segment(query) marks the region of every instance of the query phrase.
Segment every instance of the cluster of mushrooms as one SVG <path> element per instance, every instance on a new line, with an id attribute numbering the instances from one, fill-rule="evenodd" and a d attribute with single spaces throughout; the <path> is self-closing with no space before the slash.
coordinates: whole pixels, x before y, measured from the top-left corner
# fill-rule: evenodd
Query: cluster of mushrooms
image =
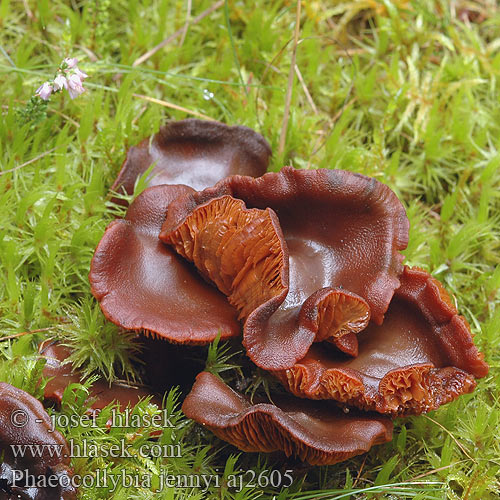
<path id="1" fill-rule="evenodd" d="M 409 223 L 404 208 L 390 188 L 372 178 L 342 170 L 299 170 L 289 167 L 266 174 L 272 150 L 264 138 L 249 128 L 199 120 L 185 120 L 169 124 L 131 149 L 111 190 L 132 194 L 138 177 L 148 172 L 148 187 L 129 205 L 126 217 L 110 223 L 94 254 L 89 275 L 91 289 L 107 319 L 125 329 L 141 332 L 158 344 L 207 345 L 217 339 L 240 339 L 252 364 L 270 373 L 287 390 L 259 402 L 233 390 L 221 378 L 206 371 L 199 373 L 182 406 L 184 413 L 242 451 L 281 452 L 313 465 L 333 464 L 369 450 L 372 445 L 392 439 L 392 417 L 422 414 L 475 389 L 477 379 L 487 375 L 488 366 L 474 344 L 470 329 L 439 281 L 422 269 L 404 266 L 401 252 L 408 244 Z M 0 384 L 0 451 L 7 450 L 10 443 L 29 439 L 35 442 L 65 441 L 60 433 L 47 434 L 48 417 L 37 400 L 6 384 Z M 49 378 L 44 395 L 47 402 L 60 405 L 65 388 L 81 378 L 65 360 L 71 351 L 53 340 L 40 344 L 40 354 L 48 359 L 43 374 Z M 99 381 L 92 386 L 92 413 L 116 401 L 122 409 L 133 405 L 151 391 Z M 19 434 L 8 420 L 11 401 L 24 404 L 36 425 Z M 17 464 L 4 455 L 0 476 L 0 490 L 9 493 L 10 472 Z M 43 457 L 35 467 L 71 475 L 68 459 L 53 464 Z M 75 490 L 59 488 L 54 498 L 74 498 Z M 46 498 L 37 492 L 22 491 L 30 498 Z M 166 370 L 171 360 L 167 356 L 162 363 Z"/>
<path id="2" fill-rule="evenodd" d="M 386 185 L 365 176 L 342 170 L 298 170 L 286 166 L 279 172 L 266 173 L 271 150 L 264 138 L 249 128 L 199 120 L 186 120 L 165 125 L 156 135 L 131 148 L 112 190 L 132 193 L 136 179 L 150 167 L 149 187 L 132 202 L 124 219 L 111 222 L 95 252 L 89 274 L 92 291 L 107 319 L 126 329 L 139 331 L 174 344 L 207 344 L 218 338 L 241 337 L 248 358 L 258 367 L 271 373 L 287 390 L 288 396 L 273 397 L 271 402 L 256 402 L 235 391 L 208 371 L 199 374 L 182 407 L 185 414 L 241 450 L 268 452 L 279 450 L 311 464 L 332 464 L 367 451 L 373 444 L 391 440 L 393 416 L 420 415 L 475 389 L 476 379 L 485 376 L 489 368 L 473 342 L 469 327 L 440 283 L 423 269 L 405 267 L 400 251 L 407 247 L 409 224 L 403 205 Z"/>

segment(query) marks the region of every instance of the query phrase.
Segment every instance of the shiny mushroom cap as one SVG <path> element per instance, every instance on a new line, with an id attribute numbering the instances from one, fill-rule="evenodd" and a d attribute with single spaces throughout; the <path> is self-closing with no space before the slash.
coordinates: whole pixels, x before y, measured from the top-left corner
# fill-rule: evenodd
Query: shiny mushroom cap
<path id="1" fill-rule="evenodd" d="M 244 342 L 248 355 L 259 367 L 270 370 L 289 368 L 305 355 L 313 342 L 328 340 L 348 354 L 357 355 L 357 333 L 365 328 L 370 318 L 380 325 L 394 292 L 399 285 L 403 256 L 398 252 L 407 246 L 409 225 L 404 208 L 390 188 L 375 180 L 361 175 L 339 170 L 297 170 L 286 166 L 278 173 L 269 173 L 257 179 L 235 175 L 204 191 L 191 193 L 172 202 L 159 238 L 193 263 L 202 274 L 216 284 L 245 319 Z"/>
<path id="2" fill-rule="evenodd" d="M 207 372 L 202 372 L 198 376 L 191 392 L 185 400 L 182 408 L 186 416 L 205 426 L 222 439 L 247 452 L 263 452 L 282 451 L 288 456 L 297 456 L 303 461 L 315 465 L 334 464 L 359 454 L 367 452 L 374 444 L 390 441 L 392 437 L 392 422 L 387 417 L 354 411 L 346 414 L 339 408 L 327 402 L 316 402 L 301 400 L 291 396 L 275 400 L 276 404 L 263 403 L 253 404 L 246 398 L 234 391 L 216 376 Z"/>
<path id="3" fill-rule="evenodd" d="M 355 358 L 347 358 L 339 353 L 320 345 L 313 346 L 304 358 L 293 367 L 276 373 L 284 385 L 296 396 L 314 399 L 334 399 L 343 403 L 394 415 L 417 414 L 435 409 L 465 393 L 472 391 L 476 385 L 476 378 L 484 377 L 488 371 L 488 366 L 474 344 L 469 326 L 464 318 L 458 314 L 447 293 L 437 280 L 421 269 L 405 267 L 401 280 L 401 286 L 396 291 L 383 324 L 379 326 L 372 324 L 359 335 L 359 355 Z"/>
<path id="4" fill-rule="evenodd" d="M 27 498 L 39 500 L 73 500 L 76 496 L 76 491 L 71 483 L 70 456 L 68 444 L 60 432 L 52 429 L 52 421 L 40 402 L 29 394 L 9 384 L 0 382 L 0 456 L 1 460 L 0 469 L 0 499 L 2 494 L 2 490 L 13 498 Z M 55 483 L 55 487 L 33 488 L 29 478 L 18 478 L 19 471 L 25 474 L 26 469 L 31 477 L 35 476 L 39 480 L 44 476 L 48 485 Z M 27 448 L 23 457 L 14 456 L 12 446 L 34 445 Z"/>
<path id="5" fill-rule="evenodd" d="M 158 133 L 144 140 L 138 145 L 130 148 L 125 161 L 111 189 L 116 192 L 133 193 L 136 179 L 145 172 L 150 166 L 154 165 L 148 180 L 148 187 L 163 184 L 184 184 L 199 190 L 213 185 L 225 177 L 237 174 L 259 177 L 266 172 L 271 152 L 269 144 L 262 136 L 249 128 L 241 126 L 228 126 L 220 122 L 188 119 L 170 123 L 162 127 Z"/>
<path id="6" fill-rule="evenodd" d="M 92 260 L 89 277 L 92 292 L 100 304 L 102 310 L 107 319 L 126 329 L 141 331 L 172 342 L 194 344 L 208 343 L 216 338 L 219 333 L 222 338 L 240 335 L 240 328 L 236 311 L 221 293 L 203 280 L 192 266 L 159 240 L 158 236 L 169 205 L 175 198 L 193 192 L 190 187 L 161 185 L 149 188 L 139 195 L 130 206 L 125 219 L 113 221 L 108 227 L 96 250 Z"/>
<path id="7" fill-rule="evenodd" d="M 82 383 L 82 377 L 68 360 L 71 353 L 71 349 L 54 340 L 50 339 L 39 344 L 39 352 L 46 360 L 42 375 L 48 379 L 44 389 L 44 399 L 60 406 L 66 388 L 72 383 Z M 138 402 L 147 398 L 151 398 L 151 403 L 155 404 L 160 408 L 162 404 L 160 399 L 149 391 L 141 387 L 118 382 L 109 383 L 103 379 L 98 379 L 92 384 L 89 395 L 90 413 L 98 412 L 112 403 L 116 403 L 121 412 L 128 407 L 134 407 Z"/>

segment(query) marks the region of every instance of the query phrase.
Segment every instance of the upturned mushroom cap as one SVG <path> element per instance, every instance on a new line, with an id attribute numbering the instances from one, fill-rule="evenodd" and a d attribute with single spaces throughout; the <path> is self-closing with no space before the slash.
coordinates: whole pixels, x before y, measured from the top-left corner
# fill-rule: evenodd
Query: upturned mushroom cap
<path id="1" fill-rule="evenodd" d="M 297 170 L 286 166 L 278 173 L 269 173 L 257 179 L 235 175 L 204 191 L 192 193 L 172 202 L 159 238 L 174 247 L 178 253 L 192 262 L 205 277 L 213 281 L 246 320 L 244 327 L 244 344 L 251 359 L 263 369 L 278 370 L 291 367 L 306 354 L 313 341 L 329 340 L 342 350 L 354 356 L 357 352 L 356 333 L 366 327 L 370 318 L 380 325 L 393 294 L 399 283 L 403 257 L 399 252 L 407 246 L 409 224 L 403 206 L 389 188 L 373 179 L 349 172 L 336 170 Z"/>
<path id="2" fill-rule="evenodd" d="M 143 140 L 140 144 L 129 149 L 126 159 L 111 189 L 116 192 L 133 193 L 135 181 L 141 175 L 152 165 L 155 165 L 148 180 L 148 186 L 164 184 L 184 184 L 199 190 L 213 185 L 220 180 L 228 176 L 238 174 L 258 177 L 266 172 L 271 152 L 270 146 L 262 136 L 249 128 L 241 126 L 228 126 L 219 122 L 188 119 L 170 123 L 162 127 L 159 132 L 150 138 Z"/>
<path id="3" fill-rule="evenodd" d="M 71 483 L 70 454 L 67 442 L 60 432 L 52 429 L 52 421 L 40 402 L 29 394 L 9 384 L 0 382 L 0 498 L 4 494 L 10 494 L 9 498 L 31 498 L 39 500 L 68 500 L 76 498 L 76 491 Z M 30 475 L 37 477 L 37 483 L 43 476 L 57 486 L 42 488 L 36 488 L 30 487 L 30 479 L 26 477 L 26 469 Z M 34 445 L 26 449 L 23 457 L 14 455 L 12 447 L 24 445 Z M 19 478 L 19 473 L 23 473 L 23 479 Z"/>
<path id="4" fill-rule="evenodd" d="M 290 396 L 276 401 L 276 405 L 267 403 L 253 404 L 245 397 L 235 392 L 217 377 L 207 372 L 202 372 L 198 376 L 191 392 L 185 400 L 182 408 L 186 416 L 205 426 L 222 439 L 247 452 L 265 452 L 282 451 L 288 456 L 296 456 L 305 462 L 315 465 L 334 464 L 368 451 L 375 444 L 386 442 L 392 439 L 392 423 L 390 419 L 377 415 L 353 411 L 345 413 L 339 408 L 327 402 L 317 402 L 301 400 Z"/>
<path id="5" fill-rule="evenodd" d="M 83 383 L 80 374 L 74 371 L 71 363 L 65 362 L 72 352 L 69 348 L 53 340 L 43 341 L 39 346 L 39 352 L 46 360 L 42 375 L 48 379 L 44 391 L 44 399 L 52 402 L 59 406 L 62 400 L 65 389 L 72 383 Z M 140 387 L 122 383 L 115 382 L 110 385 L 104 379 L 99 379 L 92 384 L 89 395 L 90 413 L 98 412 L 113 402 L 118 404 L 118 408 L 122 411 L 129 407 L 134 407 L 139 401 L 152 396 L 150 392 Z M 153 395 L 151 402 L 160 408 L 162 406 L 160 398 Z"/>
<path id="6" fill-rule="evenodd" d="M 405 267 L 401 280 L 401 287 L 396 291 L 382 326 L 372 325 L 359 334 L 359 355 L 351 360 L 317 343 L 293 368 L 275 373 L 288 390 L 297 396 L 314 399 L 332 399 L 362 408 L 395 415 L 418 414 L 432 410 L 474 389 L 476 385 L 476 378 L 484 377 L 488 371 L 488 366 L 474 344 L 469 326 L 464 318 L 459 316 L 447 293 L 437 280 L 421 269 Z"/>
<path id="7" fill-rule="evenodd" d="M 142 331 L 176 343 L 204 344 L 214 340 L 219 333 L 224 338 L 240 335 L 240 328 L 236 311 L 221 293 L 203 280 L 192 266 L 159 240 L 158 235 L 169 205 L 178 196 L 188 194 L 193 190 L 186 186 L 172 186 L 162 185 L 149 188 L 139 195 L 129 208 L 125 219 L 113 221 L 108 227 L 96 250 L 92 260 L 89 277 L 92 292 L 98 301 L 106 318 L 123 328 Z"/>

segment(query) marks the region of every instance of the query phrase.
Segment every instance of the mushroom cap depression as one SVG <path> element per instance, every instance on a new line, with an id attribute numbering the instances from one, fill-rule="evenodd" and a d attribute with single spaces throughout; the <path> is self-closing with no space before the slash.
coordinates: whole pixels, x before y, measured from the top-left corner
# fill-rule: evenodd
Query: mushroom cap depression
<path id="1" fill-rule="evenodd" d="M 282 451 L 288 456 L 297 456 L 303 461 L 315 465 L 333 464 L 368 451 L 374 445 L 392 440 L 392 421 L 379 415 L 355 411 L 346 414 L 339 408 L 327 402 L 306 401 L 290 396 L 277 400 L 275 404 L 264 403 L 252 404 L 248 399 L 234 391 L 216 376 L 203 371 L 198 376 L 191 392 L 184 401 L 182 408 L 186 416 L 205 426 L 222 439 L 247 452 L 263 452 Z"/>
<path id="2" fill-rule="evenodd" d="M 357 352 L 356 333 L 366 327 L 370 318 L 380 325 L 399 280 L 403 257 L 399 252 L 407 246 L 409 225 L 404 208 L 393 192 L 386 186 L 371 178 L 341 170 L 297 170 L 286 166 L 278 173 L 269 173 L 257 179 L 241 176 L 233 176 L 204 191 L 191 193 L 174 201 L 170 207 L 159 238 L 174 247 L 178 253 L 191 261 L 204 276 L 214 282 L 245 319 L 243 342 L 252 361 L 261 368 L 275 370 L 288 368 L 304 357 L 313 341 L 329 340 L 342 350 L 354 356 Z"/>
<path id="3" fill-rule="evenodd" d="M 46 360 L 42 375 L 48 379 L 44 389 L 44 399 L 60 406 L 65 389 L 72 383 L 82 383 L 82 378 L 79 373 L 74 371 L 71 363 L 65 362 L 72 352 L 69 348 L 53 340 L 46 340 L 39 345 L 39 352 Z M 121 412 L 128 407 L 134 407 L 139 401 L 152 396 L 150 392 L 142 388 L 122 383 L 114 382 L 110 385 L 106 380 L 99 379 L 91 385 L 89 397 L 90 413 L 97 412 L 116 401 Z M 161 408 L 161 400 L 153 395 L 151 402 Z"/>
<path id="4" fill-rule="evenodd" d="M 276 373 L 287 389 L 297 396 L 313 399 L 332 399 L 362 408 L 395 415 L 418 414 L 432 410 L 474 389 L 476 385 L 475 378 L 484 377 L 488 371 L 488 366 L 474 344 L 468 323 L 458 314 L 447 293 L 438 281 L 422 269 L 405 267 L 401 280 L 401 287 L 397 289 L 382 326 L 372 325 L 359 334 L 359 355 L 355 358 L 349 358 L 322 345 L 316 344 L 293 368 Z"/>
<path id="5" fill-rule="evenodd" d="M 126 329 L 143 331 L 173 342 L 196 344 L 208 343 L 216 338 L 219 333 L 224 338 L 240 335 L 240 328 L 236 311 L 228 302 L 225 296 L 204 281 L 192 266 L 159 240 L 158 236 L 169 205 L 177 196 L 188 194 L 193 190 L 185 185 L 174 186 L 162 185 L 149 188 L 139 195 L 130 206 L 125 219 L 113 221 L 108 227 L 93 256 L 89 277 L 92 292 L 100 304 L 102 310 L 107 319 Z"/>
<path id="6" fill-rule="evenodd" d="M 136 179 L 145 172 L 150 166 L 155 165 L 148 180 L 148 187 L 163 184 L 184 184 L 199 190 L 213 185 L 220 180 L 231 175 L 239 174 L 257 177 L 266 172 L 271 152 L 270 146 L 262 136 L 251 129 L 243 126 L 228 126 L 220 122 L 188 119 L 167 124 L 156 134 L 144 140 L 140 144 L 129 149 L 126 159 L 111 189 L 116 192 L 133 193 Z"/>
<path id="7" fill-rule="evenodd" d="M 9 384 L 0 381 L 0 498 L 27 498 L 35 500 L 67 500 L 76 498 L 76 491 L 71 483 L 70 454 L 68 444 L 60 432 L 53 430 L 52 421 L 40 402 L 29 394 Z M 30 476 L 35 476 L 36 483 L 44 476 L 53 483 L 57 483 L 56 487 L 36 488 L 30 487 L 32 481 L 23 474 L 23 479 L 19 480 L 16 471 L 24 472 L 27 470 Z M 38 448 L 27 448 L 23 457 L 15 457 L 11 446 L 33 445 Z M 23 487 L 23 480 L 27 483 Z"/>

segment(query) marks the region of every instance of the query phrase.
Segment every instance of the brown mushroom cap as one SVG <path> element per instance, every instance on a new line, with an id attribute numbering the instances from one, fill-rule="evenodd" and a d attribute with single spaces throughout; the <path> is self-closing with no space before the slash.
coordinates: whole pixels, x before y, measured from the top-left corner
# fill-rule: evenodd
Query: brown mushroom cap
<path id="1" fill-rule="evenodd" d="M 92 293 L 100 303 L 101 308 L 107 319 L 126 329 L 144 331 L 172 342 L 198 344 L 207 343 L 215 339 L 219 333 L 224 338 L 240 335 L 240 326 L 237 320 L 237 311 L 230 305 L 222 294 L 203 280 L 192 266 L 159 240 L 158 235 L 169 205 L 176 197 L 190 193 L 192 189 L 186 186 L 173 186 L 163 185 L 150 188 L 141 193 L 131 205 L 124 220 L 113 221 L 108 227 L 93 256 L 89 277 Z"/>
<path id="2" fill-rule="evenodd" d="M 345 414 L 340 408 L 326 402 L 316 402 L 301 400 L 290 396 L 277 401 L 277 405 L 268 403 L 252 404 L 248 399 L 234 391 L 219 378 L 207 372 L 202 372 L 198 376 L 191 392 L 185 400 L 182 408 L 186 416 L 205 426 L 222 439 L 247 452 L 270 452 L 280 450 L 288 456 L 293 455 L 313 465 L 334 464 L 367 451 L 375 444 L 386 442 L 392 439 L 392 423 L 390 419 L 376 415 L 353 411 Z"/>
<path id="3" fill-rule="evenodd" d="M 52 421 L 40 402 L 29 394 L 9 384 L 0 381 L 0 497 L 3 489 L 5 493 L 10 493 L 12 497 L 40 499 L 67 500 L 76 498 L 76 491 L 71 483 L 70 453 L 66 440 L 58 430 L 52 430 Z M 44 476 L 53 483 L 57 482 L 57 486 L 52 488 L 31 488 L 25 474 L 25 470 L 38 481 Z M 11 446 L 33 445 L 38 448 L 27 448 L 23 457 L 15 457 Z M 24 478 L 19 480 L 16 470 L 24 474 Z M 17 480 L 13 485 L 14 473 Z"/>
<path id="4" fill-rule="evenodd" d="M 339 348 L 354 356 L 358 350 L 355 334 L 367 325 L 370 317 L 380 325 L 394 291 L 399 285 L 403 256 L 398 252 L 407 246 L 409 224 L 403 207 L 393 192 L 386 186 L 368 177 L 340 170 L 297 170 L 286 166 L 278 173 L 269 173 L 257 179 L 240 176 L 233 176 L 220 182 L 214 187 L 182 197 L 172 203 L 159 237 L 193 263 L 203 275 L 215 282 L 246 319 L 244 330 L 244 344 L 251 359 L 260 367 L 270 370 L 289 368 L 305 355 L 312 342 L 330 338 Z"/>
<path id="5" fill-rule="evenodd" d="M 305 357 L 292 368 L 275 374 L 294 395 L 315 399 L 333 399 L 362 408 L 395 415 L 418 414 L 435 409 L 465 393 L 472 391 L 476 385 L 475 377 L 480 378 L 487 374 L 488 366 L 474 344 L 469 327 L 465 319 L 458 314 L 447 293 L 437 280 L 421 269 L 405 267 L 401 280 L 401 287 L 396 291 L 382 326 L 371 325 L 358 335 L 359 353 L 357 357 L 349 359 L 318 344 L 312 347 Z"/>
<path id="6" fill-rule="evenodd" d="M 270 146 L 262 136 L 249 128 L 241 126 L 228 126 L 219 122 L 188 119 L 164 125 L 157 134 L 144 140 L 140 144 L 129 149 L 126 159 L 111 189 L 117 192 L 124 191 L 129 194 L 133 193 L 135 180 L 154 164 L 148 183 L 149 186 L 164 184 L 184 184 L 199 190 L 213 185 L 220 180 L 228 176 L 238 174 L 258 177 L 266 172 L 271 152 Z"/>
<path id="7" fill-rule="evenodd" d="M 83 383 L 80 375 L 74 371 L 71 363 L 65 362 L 72 352 L 69 348 L 53 340 L 43 341 L 39 346 L 39 352 L 46 360 L 42 375 L 48 379 L 44 391 L 44 399 L 52 402 L 59 406 L 62 400 L 65 389 L 72 383 Z M 122 383 L 115 382 L 110 385 L 104 379 L 99 379 L 92 384 L 89 395 L 91 412 L 97 412 L 114 402 L 118 404 L 118 408 L 122 411 L 129 407 L 134 407 L 139 401 L 151 396 L 151 393 L 143 388 Z M 160 408 L 162 404 L 158 397 L 153 396 L 151 402 Z"/>

